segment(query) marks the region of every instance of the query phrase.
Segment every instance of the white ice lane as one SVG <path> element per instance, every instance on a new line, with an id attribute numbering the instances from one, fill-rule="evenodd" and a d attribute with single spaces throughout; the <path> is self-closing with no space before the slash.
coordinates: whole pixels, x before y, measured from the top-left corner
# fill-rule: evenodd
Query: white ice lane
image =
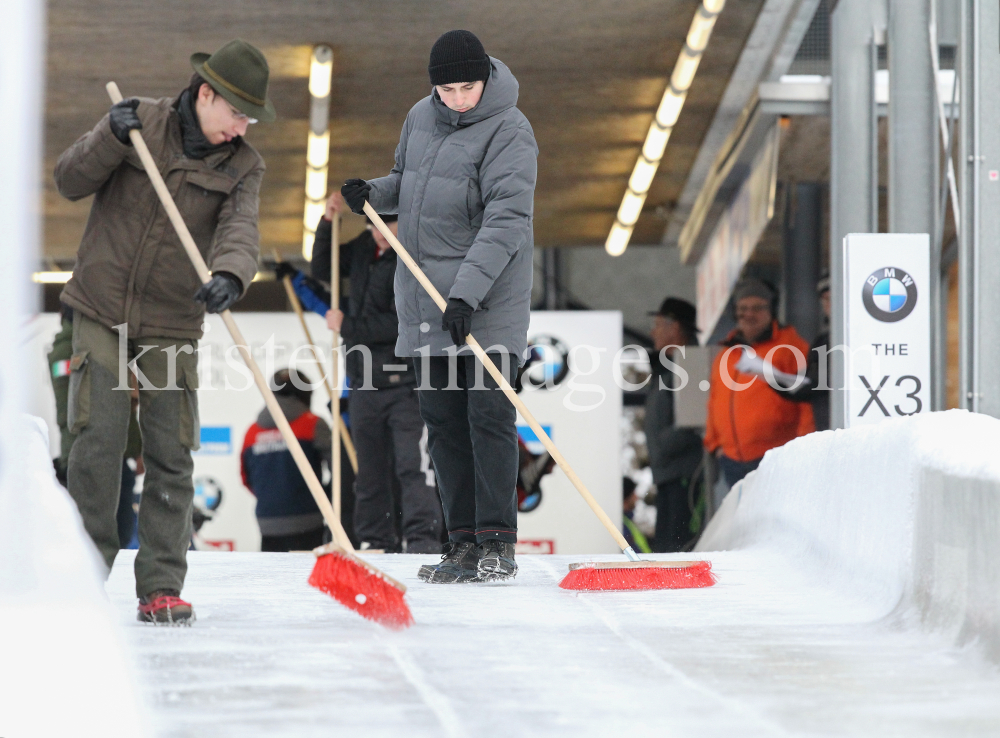
<path id="1" fill-rule="evenodd" d="M 734 552 L 711 555 L 720 584 L 705 590 L 572 594 L 555 586 L 574 557 L 519 557 L 521 571 L 512 584 L 431 586 L 416 581 L 417 567 L 436 556 L 373 556 L 370 560 L 407 584 L 416 626 L 395 634 L 363 620 L 305 584 L 314 559 L 308 554 L 191 553 L 186 596 L 195 606 L 199 621 L 190 629 L 153 628 L 135 623 L 131 554 L 122 552 L 106 588 L 119 611 L 158 736 L 575 736 L 642 735 L 671 736 L 932 736 L 1000 734 L 1000 673 L 971 654 L 946 648 L 929 636 L 894 628 L 862 604 L 834 597 L 819 583 L 760 553 Z"/>

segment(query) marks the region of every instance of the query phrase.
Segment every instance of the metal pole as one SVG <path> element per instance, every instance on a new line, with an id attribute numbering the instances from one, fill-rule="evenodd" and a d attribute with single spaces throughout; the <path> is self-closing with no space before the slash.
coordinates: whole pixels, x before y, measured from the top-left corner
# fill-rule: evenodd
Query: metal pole
<path id="1" fill-rule="evenodd" d="M 1000 65 L 1000 8 L 997 3 L 969 0 L 962 5 L 961 74 L 961 143 L 960 170 L 962 217 L 959 259 L 960 347 L 960 383 L 963 407 L 1000 418 L 1000 383 L 996 380 L 1000 366 L 1000 290 L 996 289 L 1000 281 L 1000 220 L 996 217 L 1000 207 L 1000 132 L 996 126 L 1000 115 Z"/>
<path id="2" fill-rule="evenodd" d="M 816 289 L 820 268 L 821 217 L 822 207 L 822 184 L 811 182 L 794 184 L 794 196 L 789 198 L 787 227 L 784 237 L 784 252 L 782 262 L 782 296 L 784 307 L 783 322 L 793 325 L 806 341 L 812 341 L 819 330 L 821 319 Z"/>
<path id="3" fill-rule="evenodd" d="M 877 230 L 877 206 L 873 203 L 872 186 L 877 180 L 877 158 L 872 155 L 871 137 L 874 129 L 874 71 L 872 67 L 873 9 L 868 0 L 839 0 L 831 15 L 831 142 L 830 265 L 832 309 L 831 314 L 831 342 L 835 347 L 844 341 L 844 285 L 842 241 L 850 232 L 872 232 Z M 831 424 L 834 429 L 845 426 L 845 366 L 842 352 L 834 352 L 832 356 L 832 377 Z"/>
<path id="4" fill-rule="evenodd" d="M 927 233 L 933 238 L 937 232 L 939 163 L 938 126 L 935 68 L 937 60 L 931 58 L 929 39 L 933 22 L 931 0 L 890 0 L 888 8 L 887 46 L 889 73 L 888 135 L 888 231 L 895 233 Z M 927 294 L 931 304 L 931 364 L 934 374 L 931 390 L 933 409 L 939 409 L 941 400 L 937 377 L 941 371 L 938 316 L 940 312 L 940 250 L 932 247 L 930 277 Z"/>

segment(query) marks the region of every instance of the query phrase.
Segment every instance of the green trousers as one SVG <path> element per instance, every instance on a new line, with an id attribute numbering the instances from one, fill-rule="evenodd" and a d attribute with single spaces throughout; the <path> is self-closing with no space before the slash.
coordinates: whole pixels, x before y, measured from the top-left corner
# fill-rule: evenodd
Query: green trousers
<path id="1" fill-rule="evenodd" d="M 160 589 L 182 590 L 187 568 L 186 555 L 192 535 L 193 466 L 191 451 L 198 448 L 199 432 L 197 401 L 197 341 L 172 338 L 121 339 L 120 334 L 76 312 L 74 318 L 68 417 L 69 428 L 76 436 L 68 462 L 68 490 L 80 510 L 85 528 L 102 555 L 109 571 L 119 550 L 116 516 L 121 484 L 121 461 L 127 445 L 130 408 L 126 363 L 134 359 L 139 381 L 139 419 L 146 472 L 138 519 L 139 548 L 135 561 L 136 594 L 141 597 Z"/>

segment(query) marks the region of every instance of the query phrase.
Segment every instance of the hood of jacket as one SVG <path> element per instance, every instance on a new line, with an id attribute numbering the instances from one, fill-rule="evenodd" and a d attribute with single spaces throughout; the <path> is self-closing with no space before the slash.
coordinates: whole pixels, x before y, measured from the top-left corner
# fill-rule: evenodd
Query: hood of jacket
<path id="1" fill-rule="evenodd" d="M 290 424 L 303 414 L 310 410 L 299 398 L 276 394 L 275 396 L 279 406 Z M 277 427 L 269 411 L 265 407 L 258 416 L 257 423 L 262 429 L 272 429 Z"/>
<path id="2" fill-rule="evenodd" d="M 454 128 L 460 128 L 474 124 L 499 114 L 515 106 L 518 100 L 519 83 L 506 65 L 497 59 L 490 57 L 492 68 L 490 79 L 486 83 L 479 103 L 473 109 L 460 113 L 450 109 L 440 100 L 436 88 L 432 88 L 431 101 L 438 119 Z"/>

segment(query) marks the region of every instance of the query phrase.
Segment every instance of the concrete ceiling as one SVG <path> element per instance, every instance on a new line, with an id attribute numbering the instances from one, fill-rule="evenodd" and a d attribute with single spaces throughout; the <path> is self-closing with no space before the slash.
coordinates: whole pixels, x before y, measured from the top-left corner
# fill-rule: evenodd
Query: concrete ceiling
<path id="1" fill-rule="evenodd" d="M 536 243 L 541 246 L 603 245 L 648 127 L 698 4 L 697 0 L 571 0 L 486 2 L 482 0 L 349 2 L 341 0 L 242 0 L 226 3 L 183 0 L 137 3 L 132 0 L 52 0 L 49 5 L 44 193 L 45 257 L 63 262 L 73 260 L 90 202 L 69 203 L 56 194 L 50 173 L 59 154 L 99 119 L 109 105 L 102 85 L 114 78 L 126 95 L 174 96 L 190 77 L 189 55 L 195 51 L 211 52 L 233 37 L 242 37 L 265 50 L 272 67 L 271 95 L 280 116 L 276 123 L 253 126 L 248 138 L 264 156 L 268 168 L 261 194 L 262 253 L 275 249 L 292 256 L 301 248 L 308 103 L 307 78 L 311 45 L 327 42 L 335 51 L 331 112 L 330 182 L 338 186 L 346 177 L 380 177 L 390 169 L 400 127 L 408 109 L 430 90 L 425 70 L 430 46 L 442 31 L 465 27 L 481 37 L 488 52 L 509 65 L 520 83 L 520 107 L 533 125 L 540 149 L 535 222 Z M 763 0 L 731 0 L 720 17 L 634 234 L 633 243 L 658 242 Z M 361 229 L 361 218 L 349 217 L 345 236 Z"/>

